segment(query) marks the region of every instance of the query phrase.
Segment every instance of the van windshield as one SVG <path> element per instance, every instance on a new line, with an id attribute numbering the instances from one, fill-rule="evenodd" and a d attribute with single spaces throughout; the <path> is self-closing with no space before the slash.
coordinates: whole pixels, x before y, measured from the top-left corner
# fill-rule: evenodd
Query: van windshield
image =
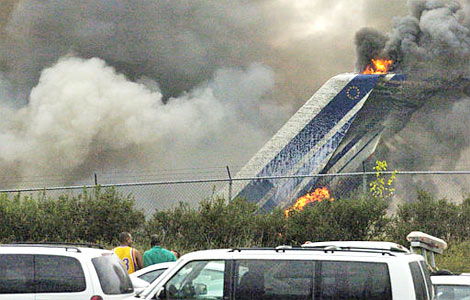
<path id="1" fill-rule="evenodd" d="M 134 291 L 132 283 L 126 271 L 118 258 L 114 256 L 103 256 L 91 259 L 96 270 L 100 283 L 102 289 L 104 293 L 108 295 L 125 294 L 133 293 Z"/>

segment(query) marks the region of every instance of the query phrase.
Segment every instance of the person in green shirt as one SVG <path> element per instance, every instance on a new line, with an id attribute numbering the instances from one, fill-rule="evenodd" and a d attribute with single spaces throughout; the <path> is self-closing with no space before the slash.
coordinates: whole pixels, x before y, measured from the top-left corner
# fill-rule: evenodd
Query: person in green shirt
<path id="1" fill-rule="evenodd" d="M 144 263 L 144 267 L 150 266 L 150 265 L 159 263 L 166 262 L 176 261 L 176 258 L 173 252 L 159 246 L 160 240 L 157 234 L 153 234 L 152 236 L 151 234 L 151 249 L 148 250 L 144 252 L 143 259 Z"/>

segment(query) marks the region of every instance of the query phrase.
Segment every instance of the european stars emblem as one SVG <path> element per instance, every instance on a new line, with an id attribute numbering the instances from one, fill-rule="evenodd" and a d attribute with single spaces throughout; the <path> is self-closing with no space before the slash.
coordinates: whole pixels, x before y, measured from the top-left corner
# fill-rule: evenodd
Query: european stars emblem
<path id="1" fill-rule="evenodd" d="M 346 93 L 347 97 L 352 100 L 358 100 L 360 97 L 360 89 L 356 86 L 351 86 L 347 89 Z"/>

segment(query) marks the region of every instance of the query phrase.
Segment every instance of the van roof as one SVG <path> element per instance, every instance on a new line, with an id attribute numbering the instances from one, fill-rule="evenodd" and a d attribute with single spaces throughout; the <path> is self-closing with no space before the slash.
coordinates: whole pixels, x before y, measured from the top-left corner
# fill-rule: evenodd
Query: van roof
<path id="1" fill-rule="evenodd" d="M 348 247 L 341 247 L 337 244 L 332 247 L 317 246 L 315 247 L 283 246 L 267 248 L 244 248 L 222 249 L 202 250 L 189 253 L 182 256 L 185 260 L 214 259 L 250 259 L 254 258 L 265 259 L 282 259 L 283 256 L 287 259 L 324 259 L 324 257 L 336 257 L 350 258 L 354 257 L 367 260 L 365 257 L 380 257 L 382 261 L 390 258 L 407 256 L 409 260 L 424 259 L 421 255 L 411 253 L 408 249 L 396 247 L 396 249 L 371 247 L 353 247 L 350 243 Z"/>
<path id="2" fill-rule="evenodd" d="M 411 253 L 411 251 L 405 247 L 399 244 L 391 242 L 375 241 L 326 241 L 324 242 L 307 242 L 302 245 L 303 249 L 304 248 L 316 249 L 314 248 L 328 249 L 326 248 L 332 249 L 365 250 L 381 250 L 394 252 Z"/>

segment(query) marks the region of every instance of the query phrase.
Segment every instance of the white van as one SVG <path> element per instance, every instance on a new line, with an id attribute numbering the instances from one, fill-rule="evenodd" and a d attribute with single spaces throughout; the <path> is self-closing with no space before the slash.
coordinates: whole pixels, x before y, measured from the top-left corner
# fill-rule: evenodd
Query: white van
<path id="1" fill-rule="evenodd" d="M 421 255 L 411 253 L 408 249 L 395 243 L 373 242 L 326 242 L 305 244 L 301 247 L 282 246 L 275 248 L 225 249 L 200 251 L 187 254 L 180 258 L 174 267 L 168 270 L 139 295 L 129 299 L 201 299 L 248 300 L 252 299 L 281 300 L 313 299 L 317 300 L 336 299 L 376 300 L 433 300 L 433 291 L 425 260 Z"/>
<path id="2" fill-rule="evenodd" d="M 92 248 L 96 245 L 48 244 L 0 244 L 0 300 L 118 300 L 126 298 L 134 294 L 134 289 L 130 277 L 118 257 L 114 255 L 112 251 L 98 248 Z"/>

